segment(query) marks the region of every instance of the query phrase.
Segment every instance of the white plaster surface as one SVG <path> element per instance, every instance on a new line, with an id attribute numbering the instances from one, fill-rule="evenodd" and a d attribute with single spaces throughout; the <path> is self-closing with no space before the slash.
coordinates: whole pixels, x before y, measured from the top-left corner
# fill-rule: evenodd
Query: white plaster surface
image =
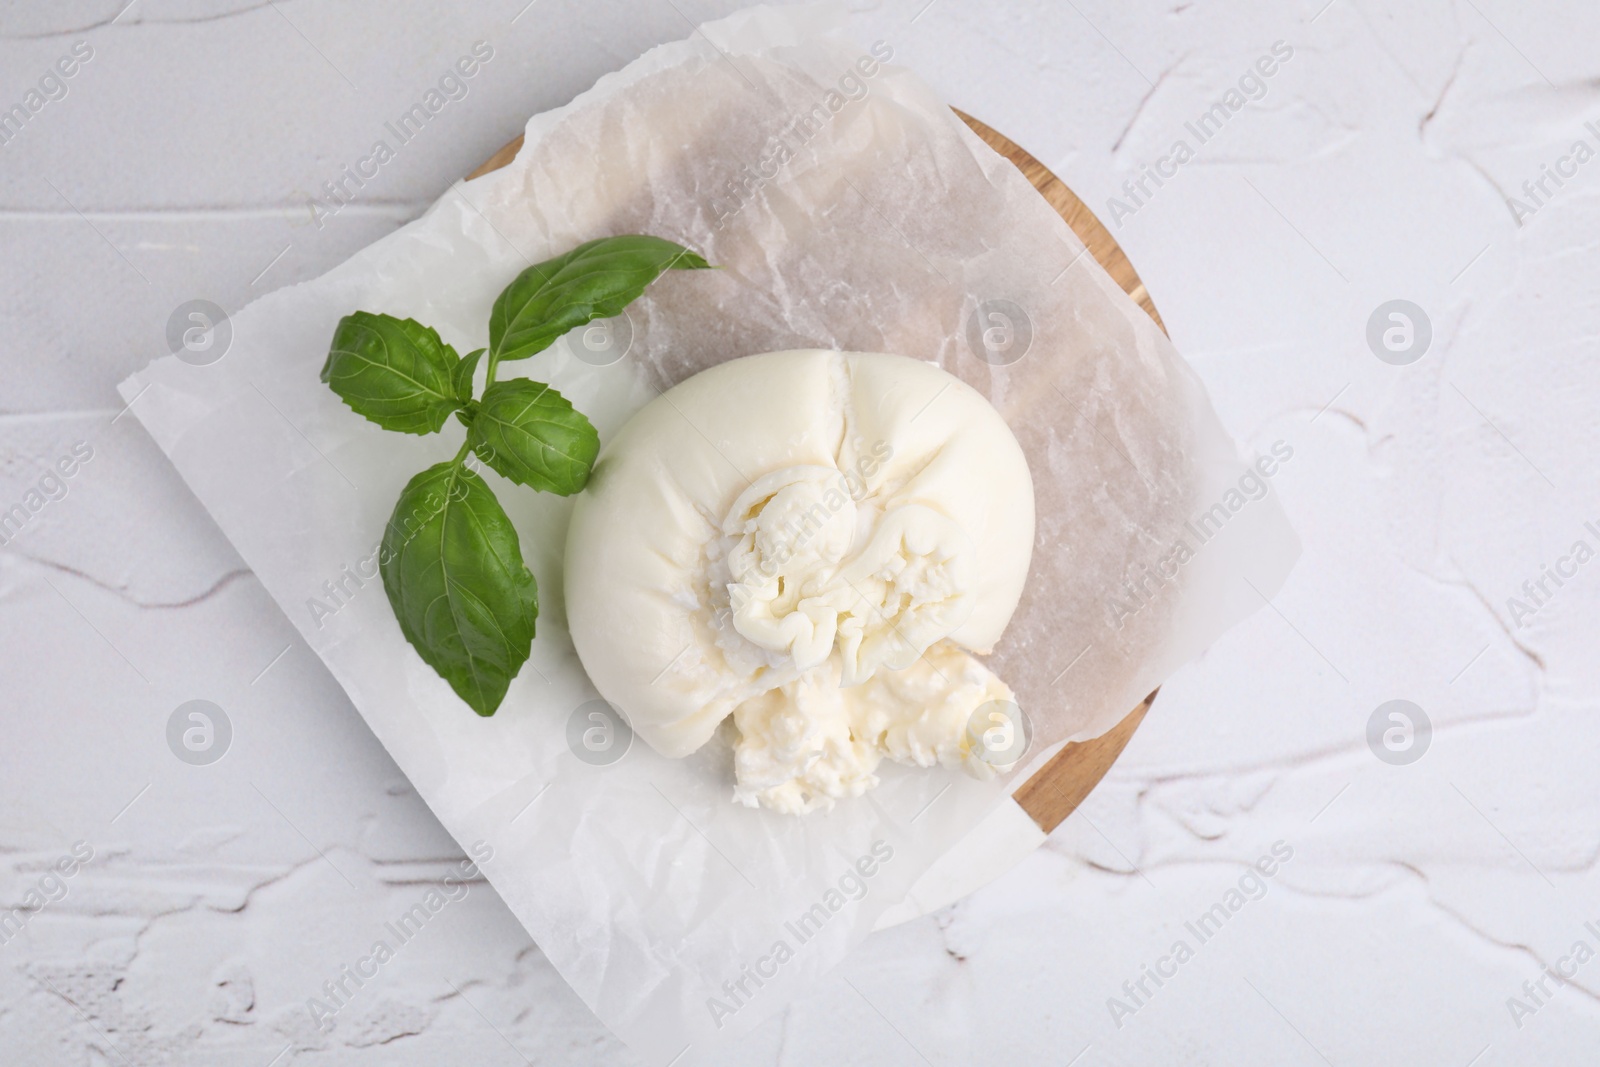
<path id="1" fill-rule="evenodd" d="M 1280 39 L 1295 49 L 1266 89 L 1116 230 L 1232 432 L 1257 450 L 1288 441 L 1295 455 L 1274 480 L 1306 545 L 1302 562 L 1279 597 L 1170 681 L 1109 779 L 1036 853 L 969 899 L 874 936 L 815 994 L 783 1011 L 724 1057 L 728 1064 L 1583 1064 L 1600 1044 L 1600 961 L 1569 958 L 1576 941 L 1600 951 L 1599 560 L 1584 565 L 1527 618 L 1507 604 L 1599 523 L 1600 159 L 1582 164 L 1520 221 L 1506 202 L 1583 141 L 1600 150 L 1600 11 L 1591 4 L 1497 0 L 1177 2 L 914 0 L 868 5 L 854 16 L 863 41 L 882 38 L 952 101 L 1024 144 L 1110 220 L 1107 202 Z M 321 1035 L 304 1002 L 454 867 L 461 855 L 121 403 L 113 385 L 164 350 L 168 314 L 196 296 L 235 310 L 263 291 L 313 277 L 408 219 L 540 111 L 732 5 L 704 0 L 314 3 L 310 0 L 65 0 L 0 4 L 0 107 L 10 107 L 80 40 L 95 55 L 0 154 L 0 510 L 12 506 L 81 440 L 94 455 L 0 552 L 0 896 L 12 907 L 80 840 L 95 854 L 0 952 L 0 1064 L 623 1064 L 636 1062 L 569 991 L 488 887 L 478 882 L 399 952 Z M 477 39 L 493 43 L 495 60 L 338 215 L 316 226 L 305 198 L 352 161 Z M 226 708 L 235 736 L 221 763 L 189 767 L 166 747 L 168 715 L 197 697 Z M 1420 362 L 1391 367 L 1367 349 L 1367 317 L 1396 297 L 1422 306 L 1435 336 Z M 1436 730 L 1420 761 L 1392 767 L 1368 750 L 1368 716 L 1395 697 L 1417 702 Z M 1186 929 L 1280 840 L 1294 856 L 1203 945 Z M 1151 996 L 1123 992 L 1182 937 L 1196 950 Z"/>

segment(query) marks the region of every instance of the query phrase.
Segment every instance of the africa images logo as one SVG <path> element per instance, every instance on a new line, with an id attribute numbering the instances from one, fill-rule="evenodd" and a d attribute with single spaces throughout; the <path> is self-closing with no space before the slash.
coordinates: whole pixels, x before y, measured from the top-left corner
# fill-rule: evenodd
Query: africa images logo
<path id="1" fill-rule="evenodd" d="M 894 856 L 894 848 L 882 839 L 873 842 L 868 853 L 862 855 L 808 908 L 784 924 L 785 936 L 777 938 L 767 953 L 741 966 L 738 976 L 722 983 L 721 995 L 706 998 L 706 1006 L 716 1027 L 720 1030 L 727 1019 L 752 1001 L 766 982 L 777 978 L 780 968 L 794 958 L 798 949 L 817 936 L 832 917 L 851 903 L 863 900 L 869 889 L 869 882 Z"/>
<path id="2" fill-rule="evenodd" d="M 1293 47 L 1283 40 L 1272 43 L 1269 54 L 1263 54 L 1209 108 L 1194 119 L 1184 123 L 1185 135 L 1175 139 L 1167 153 L 1150 162 L 1138 165 L 1138 175 L 1123 182 L 1121 189 L 1123 197 L 1108 197 L 1106 212 L 1114 226 L 1120 228 L 1124 219 L 1135 214 L 1149 203 L 1166 182 L 1177 177 L 1181 168 L 1195 158 L 1198 150 L 1219 135 L 1226 124 L 1250 103 L 1262 100 L 1269 91 L 1268 81 L 1295 55 Z"/>

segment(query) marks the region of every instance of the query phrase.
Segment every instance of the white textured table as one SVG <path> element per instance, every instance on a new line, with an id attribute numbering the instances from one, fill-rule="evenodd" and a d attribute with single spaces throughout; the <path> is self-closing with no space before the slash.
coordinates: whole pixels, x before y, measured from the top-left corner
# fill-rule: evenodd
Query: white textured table
<path id="1" fill-rule="evenodd" d="M 937 915 L 873 936 L 829 985 L 750 1036 L 729 1064 L 1544 1064 L 1589 1062 L 1600 1035 L 1600 789 L 1600 561 L 1600 478 L 1594 414 L 1600 399 L 1600 160 L 1600 11 L 1581 3 L 1328 3 L 1137 4 L 912 0 L 857 13 L 862 40 L 884 39 L 958 106 L 1002 130 L 1053 168 L 1113 226 L 1233 432 L 1256 449 L 1294 448 L 1275 483 L 1306 542 L 1301 565 L 1277 599 L 1169 683 L 1113 774 L 1043 848 L 998 882 Z M 463 4 L 77 0 L 0 8 L 0 108 L 39 103 L 25 123 L 0 124 L 0 512 L 21 503 L 27 518 L 0 529 L 1 889 L 7 907 L 43 900 L 20 931 L 0 923 L 0 1061 L 8 1065 L 632 1063 L 560 980 L 486 885 L 472 884 L 351 1000 L 330 1037 L 312 1027 L 304 1002 L 361 953 L 373 917 L 399 915 L 451 872 L 460 854 L 121 404 L 113 383 L 165 350 L 169 315 L 194 298 L 235 310 L 258 293 L 315 276 L 410 217 L 541 111 L 729 5 L 699 0 Z M 337 206 L 324 191 L 477 40 L 494 55 L 432 121 Z M 223 763 L 189 766 L 167 746 L 168 718 L 195 698 L 225 708 L 233 734 Z M 1391 300 L 1412 301 L 1431 323 L 1431 344 L 1414 363 L 1380 361 L 1368 343 L 1369 318 Z M 1368 742 L 1369 718 L 1394 698 L 1420 705 L 1435 732 L 1398 753 Z M 1210 111 L 1280 41 L 1292 49 L 1234 110 Z"/>

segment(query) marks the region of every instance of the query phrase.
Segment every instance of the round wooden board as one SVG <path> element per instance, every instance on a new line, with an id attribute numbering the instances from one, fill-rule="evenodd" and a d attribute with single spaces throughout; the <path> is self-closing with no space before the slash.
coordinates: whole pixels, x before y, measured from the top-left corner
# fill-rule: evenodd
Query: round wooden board
<path id="1" fill-rule="evenodd" d="M 1145 716 L 1157 693 L 1153 692 L 1112 729 L 1091 741 L 1069 744 L 1013 792 L 1015 802 L 1048 834 L 1074 811 L 1110 769 Z M 955 113 L 990 147 L 1012 162 L 1059 214 L 1118 285 L 1145 310 L 1159 327 L 1165 328 L 1144 285 L 1120 246 L 1084 203 L 1045 166 L 1012 141 L 976 119 L 956 109 Z M 522 146 L 524 137 L 518 136 L 467 176 L 470 180 L 510 164 Z"/>

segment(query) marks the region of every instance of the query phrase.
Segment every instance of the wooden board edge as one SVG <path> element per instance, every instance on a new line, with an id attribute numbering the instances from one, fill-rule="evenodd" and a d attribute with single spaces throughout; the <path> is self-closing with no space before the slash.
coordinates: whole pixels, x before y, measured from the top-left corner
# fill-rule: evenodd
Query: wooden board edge
<path id="1" fill-rule="evenodd" d="M 1068 744 L 1013 793 L 1013 799 L 1046 834 L 1050 833 L 1074 811 L 1105 776 L 1128 743 L 1153 703 L 1158 691 L 1152 692 L 1131 712 L 1112 729 L 1093 739 Z"/>

